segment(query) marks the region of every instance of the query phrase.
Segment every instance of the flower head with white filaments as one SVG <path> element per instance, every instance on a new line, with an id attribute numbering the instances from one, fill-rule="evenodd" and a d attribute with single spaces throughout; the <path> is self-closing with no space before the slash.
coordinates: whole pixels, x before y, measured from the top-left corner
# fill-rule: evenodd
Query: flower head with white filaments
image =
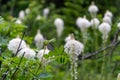
<path id="1" fill-rule="evenodd" d="M 84 16 L 84 18 L 79 17 L 76 21 L 76 25 L 80 28 L 81 32 L 85 32 L 90 26 L 90 22 L 86 19 L 86 16 Z"/>
<path id="2" fill-rule="evenodd" d="M 120 30 L 120 21 L 117 25 L 117 26 Z"/>
<path id="3" fill-rule="evenodd" d="M 112 11 L 111 13 L 108 9 L 104 15 L 105 16 L 107 16 L 111 18 L 111 20 L 113 16 Z"/>
<path id="4" fill-rule="evenodd" d="M 50 9 L 48 8 L 44 8 L 43 11 L 43 15 L 46 19 L 47 18 L 50 11 Z"/>
<path id="5" fill-rule="evenodd" d="M 21 24 L 23 22 L 19 19 L 18 19 L 14 22 L 17 24 Z"/>
<path id="6" fill-rule="evenodd" d="M 73 53 L 77 56 L 81 54 L 81 52 L 83 52 L 84 47 L 82 43 L 74 39 L 74 37 L 72 37 L 73 35 L 72 33 L 71 38 L 71 40 L 67 41 L 64 47 L 66 53 L 68 53 L 70 55 Z M 74 51 L 73 52 L 73 50 L 74 50 Z"/>
<path id="7" fill-rule="evenodd" d="M 95 16 L 96 16 L 96 15 L 99 10 L 98 8 L 92 0 L 92 2 L 90 6 L 89 6 L 88 10 L 92 16 L 92 17 Z"/>
<path id="8" fill-rule="evenodd" d="M 24 56 L 25 58 L 30 59 L 34 58 L 36 54 L 34 50 L 33 50 L 28 47 L 27 47 L 23 49 L 18 53 L 18 55 L 16 56 L 21 57 L 24 53 Z"/>
<path id="9" fill-rule="evenodd" d="M 47 54 L 51 51 L 46 48 L 44 49 L 42 49 L 38 52 L 37 57 L 38 58 L 41 60 L 44 54 Z"/>
<path id="10" fill-rule="evenodd" d="M 100 23 L 100 22 L 97 18 L 93 18 L 90 23 L 91 23 L 91 27 L 92 25 L 94 29 L 97 29 Z"/>
<path id="11" fill-rule="evenodd" d="M 78 63 L 77 65 L 78 56 L 82 53 L 80 52 L 83 52 L 84 47 L 83 44 L 78 41 L 74 39 L 74 35 L 72 33 L 71 35 L 71 40 L 67 41 L 65 45 L 64 46 L 64 51 L 70 56 L 71 66 L 71 70 L 70 68 L 71 72 L 71 75 L 74 80 L 77 80 L 77 70 L 78 72 L 77 67 Z"/>
<path id="12" fill-rule="evenodd" d="M 103 37 L 102 36 L 103 40 L 106 40 L 108 38 L 108 34 L 111 30 L 111 27 L 108 23 L 104 22 L 102 23 L 101 23 L 99 27 L 98 27 L 100 32 L 102 33 Z"/>
<path id="13" fill-rule="evenodd" d="M 57 18 L 54 20 L 54 24 L 57 30 L 57 36 L 60 37 L 61 37 L 62 33 L 64 29 L 64 23 L 63 19 L 59 18 Z"/>
<path id="14" fill-rule="evenodd" d="M 112 19 L 108 16 L 104 16 L 103 21 L 104 22 L 109 23 L 107 24 L 112 25 Z"/>
<path id="15" fill-rule="evenodd" d="M 25 13 L 22 9 L 19 13 L 19 19 L 23 20 L 25 16 Z"/>
<path id="16" fill-rule="evenodd" d="M 65 38 L 65 42 L 69 41 L 70 39 L 71 41 L 71 34 L 70 34 Z"/>
<path id="17" fill-rule="evenodd" d="M 38 28 L 37 33 L 34 39 L 34 40 L 36 47 L 40 50 L 43 46 L 44 42 L 44 38 L 40 31 L 40 28 L 39 30 Z"/>
<path id="18" fill-rule="evenodd" d="M 18 36 L 17 38 L 15 38 L 9 41 L 8 45 L 8 49 L 14 53 L 15 54 L 17 52 L 18 48 L 18 46 L 19 48 L 19 51 L 20 50 L 26 48 L 26 44 L 24 40 L 22 40 L 22 43 L 21 40 Z M 19 46 L 19 44 L 21 46 L 19 47 Z M 21 44 L 19 43 L 21 42 Z"/>

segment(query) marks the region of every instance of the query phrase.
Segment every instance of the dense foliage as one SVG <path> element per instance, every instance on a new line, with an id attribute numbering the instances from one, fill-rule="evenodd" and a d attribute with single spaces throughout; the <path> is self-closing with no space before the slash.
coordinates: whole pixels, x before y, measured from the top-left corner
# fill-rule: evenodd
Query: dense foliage
<path id="1" fill-rule="evenodd" d="M 117 25 L 119 21 L 119 10 L 118 12 L 119 6 L 119 0 L 114 1 L 106 0 L 103 1 L 99 0 L 94 0 L 96 6 L 97 5 L 99 9 L 99 10 L 96 16 L 92 17 L 88 10 L 88 9 L 91 4 L 91 0 L 60 0 L 46 0 L 18 0 L 20 1 L 15 0 L 7 1 L 1 0 L 0 10 L 0 67 L 0 79 L 3 80 L 10 80 L 8 79 L 19 80 L 55 80 L 116 80 L 117 76 L 120 71 L 120 56 L 119 52 L 120 48 L 119 42 L 120 44 L 119 33 L 120 31 L 118 27 L 120 26 Z M 93 29 L 94 25 L 89 27 L 86 32 L 86 30 L 82 32 L 79 26 L 77 25 L 76 20 L 81 17 L 85 16 L 87 17 L 83 19 L 88 19 L 88 22 L 89 21 L 95 17 L 100 21 L 100 25 L 103 21 L 104 23 L 103 18 L 106 11 L 107 9 L 113 13 L 112 23 L 110 25 L 111 30 L 108 35 L 107 39 L 104 40 L 103 35 L 105 33 L 101 33 L 97 27 L 97 29 Z M 16 38 L 16 37 L 21 39 L 21 41 L 23 40 L 26 42 L 27 48 L 34 50 L 36 54 L 35 57 L 28 59 L 25 55 L 27 54 L 23 53 L 21 56 L 17 56 L 21 50 L 20 51 L 18 46 L 17 51 L 18 52 L 14 53 L 9 49 L 8 45 L 9 45 L 11 40 Z M 84 45 L 84 49 L 83 52 L 81 48 L 77 50 L 81 52 L 79 53 L 81 54 L 77 55 L 77 60 L 74 61 L 74 57 L 72 57 L 67 53 L 70 53 L 65 51 L 65 47 L 63 46 L 68 42 L 64 40 L 66 39 L 66 37 L 70 34 L 74 35 L 74 39 L 80 42 L 81 45 L 77 45 L 77 41 L 75 46 L 81 47 L 82 43 Z M 44 41 L 42 49 L 37 48 L 36 45 L 35 37 L 37 33 L 37 30 L 40 30 L 40 34 L 44 37 Z M 79 79 L 71 79 L 74 77 L 70 74 L 75 71 L 71 71 L 71 65 L 72 67 L 77 64 L 77 67 L 75 75 Z M 59 25 L 64 26 L 64 31 L 63 29 L 54 26 L 58 26 L 57 25 L 54 21 L 59 18 L 58 22 Z M 40 52 L 40 50 L 43 50 L 43 54 L 41 59 L 40 60 L 37 56 Z M 22 11 L 25 13 L 23 18 L 20 17 L 20 13 Z M 56 33 L 61 29 L 62 34 L 58 37 L 58 33 Z M 48 53 L 44 52 L 48 49 L 51 52 Z M 44 11 L 46 8 L 46 16 L 44 12 Z M 48 14 L 47 13 L 47 9 L 49 9 Z M 19 43 L 19 47 L 21 44 L 23 43 Z M 18 44 L 14 44 L 12 45 L 16 45 Z M 58 31 L 56 29 L 58 28 Z M 76 49 L 78 48 L 73 48 Z M 73 63 L 75 62 L 76 64 Z"/>

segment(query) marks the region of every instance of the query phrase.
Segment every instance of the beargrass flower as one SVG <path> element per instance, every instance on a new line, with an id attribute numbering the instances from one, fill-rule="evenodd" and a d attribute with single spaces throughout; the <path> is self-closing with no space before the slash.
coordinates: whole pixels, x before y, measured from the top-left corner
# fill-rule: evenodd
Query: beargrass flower
<path id="1" fill-rule="evenodd" d="M 109 23 L 107 24 L 112 25 L 112 19 L 108 16 L 104 16 L 103 21 L 104 22 Z"/>
<path id="2" fill-rule="evenodd" d="M 38 52 L 37 57 L 38 58 L 41 60 L 42 60 L 44 54 L 47 54 L 51 51 L 49 50 L 46 48 L 47 49 L 42 49 Z"/>
<path id="3" fill-rule="evenodd" d="M 19 19 L 23 20 L 25 16 L 25 13 L 22 9 L 19 13 Z"/>
<path id="4" fill-rule="evenodd" d="M 73 52 L 75 55 L 76 56 L 77 56 L 81 54 L 81 52 L 83 52 L 84 47 L 82 43 L 78 41 L 73 38 L 72 37 L 71 35 L 71 40 L 67 41 L 65 45 L 64 46 L 65 52 L 69 54 L 70 56 Z"/>
<path id="5" fill-rule="evenodd" d="M 59 18 L 56 18 L 54 22 L 54 24 L 57 30 L 57 36 L 60 37 L 61 36 L 64 29 L 64 23 L 63 19 Z"/>
<path id="6" fill-rule="evenodd" d="M 46 19 L 48 15 L 50 11 L 50 9 L 49 8 L 44 8 L 43 11 L 43 15 Z"/>
<path id="7" fill-rule="evenodd" d="M 33 50 L 28 47 L 24 48 L 19 52 L 17 56 L 21 57 L 24 53 L 24 57 L 28 59 L 30 59 L 34 58 L 36 54 L 34 50 Z"/>
<path id="8" fill-rule="evenodd" d="M 98 10 L 99 10 L 97 6 L 96 6 L 94 2 L 92 2 L 88 9 L 88 10 L 92 16 L 97 14 Z"/>
<path id="9" fill-rule="evenodd" d="M 91 26 L 96 29 L 97 29 L 100 23 L 100 22 L 97 18 L 93 18 L 90 23 L 91 23 Z"/>
<path id="10" fill-rule="evenodd" d="M 39 15 L 37 15 L 36 20 L 40 20 L 42 17 Z"/>
<path id="11" fill-rule="evenodd" d="M 26 10 L 25 8 L 25 13 L 28 14 L 30 13 L 30 9 L 28 7 Z"/>
<path id="12" fill-rule="evenodd" d="M 20 50 L 26 48 L 26 44 L 24 40 L 22 40 L 22 43 L 21 40 L 18 36 L 17 38 L 15 38 L 9 41 L 8 45 L 7 45 L 9 50 L 13 52 L 14 54 L 18 51 L 17 50 Z M 21 44 L 19 43 L 21 42 Z M 19 49 L 17 48 L 19 47 Z M 19 46 L 20 45 L 20 48 Z"/>
<path id="13" fill-rule="evenodd" d="M 34 39 L 35 44 L 38 49 L 41 49 L 43 46 L 44 42 L 44 38 L 39 29 L 38 28 L 37 33 Z"/>
<path id="14" fill-rule="evenodd" d="M 112 12 L 111 12 L 108 10 L 107 10 L 104 16 L 107 16 L 111 18 L 111 20 L 113 16 Z"/>
<path id="15" fill-rule="evenodd" d="M 108 23 L 104 22 L 102 23 L 101 23 L 99 27 L 98 27 L 100 32 L 102 33 L 103 37 L 103 39 L 107 39 L 108 38 L 108 34 L 111 30 L 111 27 Z"/>
<path id="16" fill-rule="evenodd" d="M 87 20 L 85 16 L 83 17 L 85 18 L 81 18 L 79 17 L 76 21 L 76 25 L 80 28 L 81 32 L 85 32 L 90 26 L 90 22 Z"/>
<path id="17" fill-rule="evenodd" d="M 117 25 L 117 26 L 120 30 L 120 21 Z"/>
<path id="18" fill-rule="evenodd" d="M 21 24 L 23 22 L 19 19 L 18 19 L 14 22 L 17 24 Z"/>
<path id="19" fill-rule="evenodd" d="M 70 34 L 65 38 L 65 42 L 69 41 L 70 39 L 71 41 L 71 35 Z"/>

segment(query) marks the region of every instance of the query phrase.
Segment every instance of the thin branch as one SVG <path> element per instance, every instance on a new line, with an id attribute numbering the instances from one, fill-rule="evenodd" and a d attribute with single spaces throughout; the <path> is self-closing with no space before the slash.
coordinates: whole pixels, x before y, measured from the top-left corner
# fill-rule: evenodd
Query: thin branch
<path id="1" fill-rule="evenodd" d="M 14 56 L 16 56 L 21 49 L 20 48 L 22 41 L 25 35 L 25 33 L 24 31 L 19 45 L 17 49 L 17 51 Z"/>
<path id="2" fill-rule="evenodd" d="M 24 56 L 25 52 L 24 52 L 21 58 L 19 63 L 18 64 L 18 65 L 13 74 L 11 77 L 11 79 L 13 79 L 16 73 L 20 67 L 20 65 Z"/>
<path id="3" fill-rule="evenodd" d="M 86 55 L 80 56 L 79 57 L 80 60 L 89 59 L 103 51 L 110 48 L 114 48 L 111 50 L 113 52 L 109 54 L 113 55 L 112 54 L 115 49 L 120 43 L 120 41 L 118 41 L 118 34 L 120 33 L 120 29 L 115 33 L 113 41 L 107 46 L 96 51 L 91 53 L 87 53 Z"/>

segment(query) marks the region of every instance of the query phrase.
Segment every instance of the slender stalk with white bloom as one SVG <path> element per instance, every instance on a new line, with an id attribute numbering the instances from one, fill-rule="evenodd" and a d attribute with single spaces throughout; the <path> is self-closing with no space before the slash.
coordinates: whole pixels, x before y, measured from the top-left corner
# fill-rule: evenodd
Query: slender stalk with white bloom
<path id="1" fill-rule="evenodd" d="M 84 45 L 86 45 L 87 39 L 87 30 L 90 26 L 91 24 L 90 23 L 86 18 L 86 16 L 84 16 L 84 18 L 79 17 L 76 21 L 76 25 L 78 26 L 78 29 L 79 27 L 82 33 L 83 41 Z"/>
<path id="2" fill-rule="evenodd" d="M 106 44 L 108 38 L 108 34 L 111 30 L 111 27 L 108 23 L 104 22 L 99 26 L 99 30 L 102 34 L 103 43 L 103 47 L 107 46 L 106 45 Z M 103 56 L 103 61 L 101 71 L 101 80 L 106 80 L 107 76 L 106 78 L 106 71 L 105 73 L 106 67 L 106 61 L 107 63 L 106 58 L 106 53 L 104 49 Z"/>
<path id="3" fill-rule="evenodd" d="M 73 33 L 71 36 L 71 40 L 67 41 L 65 45 L 64 44 L 64 49 L 67 54 L 69 54 L 71 63 L 71 72 L 72 80 L 77 80 L 78 79 L 77 76 L 77 65 L 78 55 L 82 54 L 80 53 L 83 52 L 84 47 L 83 44 L 76 40 L 74 38 Z"/>
<path id="4" fill-rule="evenodd" d="M 50 11 L 50 9 L 48 8 L 44 8 L 43 11 L 43 15 L 46 19 L 47 18 Z"/>
<path id="5" fill-rule="evenodd" d="M 92 0 L 92 2 L 90 6 L 89 6 L 88 10 L 93 18 L 94 18 L 99 10 L 98 8 Z"/>
<path id="6" fill-rule="evenodd" d="M 19 13 L 19 19 L 23 20 L 25 16 L 25 13 L 22 9 Z"/>
<path id="7" fill-rule="evenodd" d="M 57 30 L 57 34 L 58 38 L 61 37 L 62 33 L 64 29 L 64 23 L 63 19 L 59 18 L 57 18 L 54 20 L 54 24 Z"/>
<path id="8" fill-rule="evenodd" d="M 43 49 L 44 39 L 44 38 L 40 31 L 40 28 L 39 30 L 38 28 L 37 33 L 34 39 L 35 44 L 38 50 L 39 48 L 39 51 L 42 47 Z"/>

